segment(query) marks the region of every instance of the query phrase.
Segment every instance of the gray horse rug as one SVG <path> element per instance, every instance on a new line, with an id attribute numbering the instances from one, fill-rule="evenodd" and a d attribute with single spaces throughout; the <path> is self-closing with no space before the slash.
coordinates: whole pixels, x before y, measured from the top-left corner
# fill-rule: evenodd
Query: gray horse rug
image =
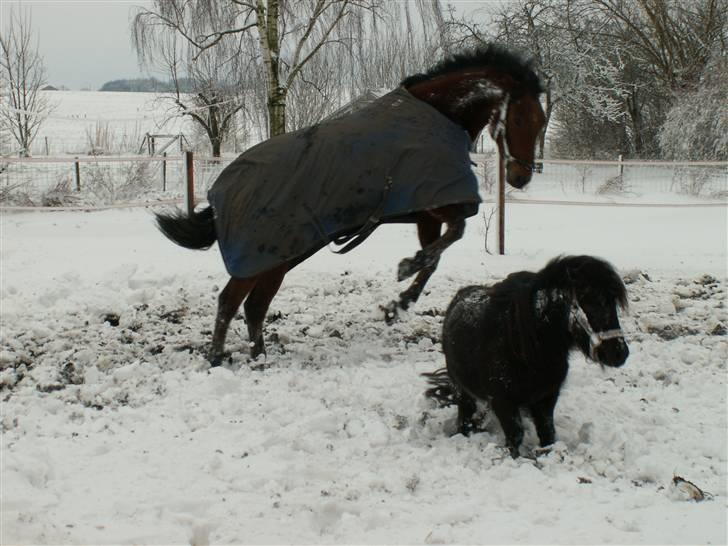
<path id="1" fill-rule="evenodd" d="M 343 117 L 269 139 L 246 151 L 223 170 L 208 192 L 208 199 L 214 211 L 216 232 L 220 249 L 229 275 L 239 278 L 251 277 L 286 262 L 298 263 L 332 241 L 339 243 L 354 235 L 362 239 L 379 223 L 401 220 L 414 213 L 453 204 L 473 204 L 470 216 L 476 213 L 480 199 L 469 155 L 470 139 L 465 131 L 428 104 L 414 97 L 401 87 L 363 108 Z"/>

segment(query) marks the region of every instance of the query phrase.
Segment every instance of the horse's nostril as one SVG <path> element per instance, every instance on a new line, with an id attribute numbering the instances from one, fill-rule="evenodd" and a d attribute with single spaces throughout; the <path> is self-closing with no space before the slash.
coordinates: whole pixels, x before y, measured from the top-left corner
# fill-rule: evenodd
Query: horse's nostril
<path id="1" fill-rule="evenodd" d="M 508 181 L 514 188 L 520 189 L 527 185 L 531 178 L 526 176 L 521 175 L 517 175 L 512 177 L 509 177 Z"/>

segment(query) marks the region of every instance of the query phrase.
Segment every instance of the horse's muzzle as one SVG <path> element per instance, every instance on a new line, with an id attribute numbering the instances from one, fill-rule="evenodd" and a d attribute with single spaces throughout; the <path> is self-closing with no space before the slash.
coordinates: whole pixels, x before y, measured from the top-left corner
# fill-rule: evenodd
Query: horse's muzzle
<path id="1" fill-rule="evenodd" d="M 527 185 L 530 181 L 532 176 L 532 170 L 523 167 L 520 163 L 516 163 L 512 160 L 507 164 L 506 173 L 506 180 L 511 186 L 517 189 L 521 189 Z"/>
<path id="2" fill-rule="evenodd" d="M 629 349 L 626 342 L 623 337 L 618 337 L 612 339 L 606 340 L 599 344 L 595 351 L 596 360 L 600 363 L 612 367 L 620 367 L 625 363 L 629 355 Z"/>

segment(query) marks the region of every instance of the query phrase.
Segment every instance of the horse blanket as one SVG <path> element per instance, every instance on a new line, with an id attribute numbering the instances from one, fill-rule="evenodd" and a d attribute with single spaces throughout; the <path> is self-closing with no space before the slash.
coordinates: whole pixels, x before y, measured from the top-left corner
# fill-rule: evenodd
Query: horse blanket
<path id="1" fill-rule="evenodd" d="M 428 104 L 414 97 L 403 88 L 399 88 L 351 114 L 304 129 L 272 138 L 247 150 L 223 170 L 208 192 L 208 199 L 214 211 L 217 239 L 227 270 L 232 277 L 246 278 L 268 270 L 284 262 L 304 259 L 342 234 L 352 234 L 367 223 L 395 221 L 413 213 L 452 204 L 473 204 L 469 216 L 476 213 L 480 199 L 469 156 L 470 138 L 464 130 Z"/>

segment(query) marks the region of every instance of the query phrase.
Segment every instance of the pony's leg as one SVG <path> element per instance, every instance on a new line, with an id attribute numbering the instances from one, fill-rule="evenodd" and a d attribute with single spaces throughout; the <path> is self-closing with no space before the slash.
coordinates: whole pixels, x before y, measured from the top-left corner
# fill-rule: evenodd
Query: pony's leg
<path id="1" fill-rule="evenodd" d="M 447 223 L 447 229 L 443 235 L 417 252 L 413 258 L 405 258 L 399 263 L 398 270 L 398 281 L 402 281 L 417 272 L 429 267 L 435 269 L 440 256 L 449 246 L 462 237 L 465 229 L 465 219 L 461 218 Z"/>
<path id="2" fill-rule="evenodd" d="M 218 299 L 218 308 L 215 323 L 210 358 L 212 367 L 221 365 L 223 357 L 225 338 L 231 321 L 244 298 L 248 294 L 255 284 L 257 278 L 241 279 L 231 277 L 227 284 L 221 292 Z"/>
<path id="3" fill-rule="evenodd" d="M 553 416 L 555 406 L 558 399 L 558 392 L 553 395 L 538 402 L 531 405 L 530 410 L 539 439 L 541 447 L 545 447 L 554 443 L 555 439 L 555 430 Z"/>
<path id="4" fill-rule="evenodd" d="M 259 276 L 258 281 L 245 302 L 244 307 L 250 342 L 250 354 L 253 359 L 257 358 L 260 354 L 265 354 L 265 349 L 263 333 L 263 326 L 266 315 L 271 302 L 279 289 L 287 271 L 287 266 L 281 266 Z"/>
<path id="5" fill-rule="evenodd" d="M 502 398 L 493 398 L 491 402 L 492 407 L 500 423 L 506 438 L 506 443 L 512 457 L 516 459 L 519 455 L 519 448 L 524 435 L 520 414 L 518 406 L 506 399 Z"/>
<path id="6" fill-rule="evenodd" d="M 399 309 L 407 310 L 410 305 L 417 301 L 429 279 L 437 268 L 439 256 L 434 262 L 420 270 L 411 285 L 404 291 L 400 293 L 398 301 L 391 301 L 388 305 L 380 307 L 385 311 L 385 320 L 388 324 L 392 324 L 397 318 Z M 422 249 L 430 245 L 440 237 L 442 222 L 432 217 L 425 217 L 419 219 L 417 223 L 418 236 Z"/>
<path id="7" fill-rule="evenodd" d="M 458 413 L 457 420 L 458 432 L 468 437 L 475 429 L 472 418 L 477 409 L 476 402 L 471 396 L 464 392 L 461 392 L 458 398 Z"/>

